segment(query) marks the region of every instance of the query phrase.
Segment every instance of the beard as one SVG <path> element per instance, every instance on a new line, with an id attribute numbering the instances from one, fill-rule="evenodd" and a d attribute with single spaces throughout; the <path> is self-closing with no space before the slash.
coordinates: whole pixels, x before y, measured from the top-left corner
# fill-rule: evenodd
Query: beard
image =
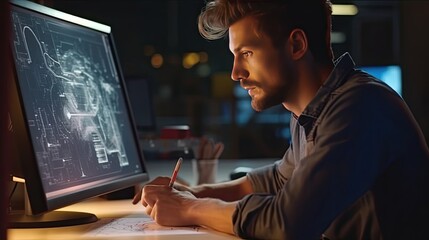
<path id="1" fill-rule="evenodd" d="M 283 58 L 280 65 L 282 70 L 272 72 L 271 78 L 269 81 L 267 75 L 263 76 L 266 77 L 258 81 L 246 79 L 248 81 L 240 83 L 244 86 L 250 87 L 254 86 L 255 90 L 254 95 L 252 92 L 251 99 L 252 97 L 251 105 L 254 110 L 258 112 L 262 111 L 271 107 L 287 102 L 290 97 L 293 97 L 297 82 L 298 76 L 297 71 L 292 63 Z"/>
<path id="2" fill-rule="evenodd" d="M 286 100 L 286 96 L 288 95 L 288 86 L 284 84 L 275 88 L 269 89 L 258 88 L 258 94 L 252 97 L 251 104 L 252 107 L 255 111 L 260 112 L 271 107 L 281 104 Z"/>

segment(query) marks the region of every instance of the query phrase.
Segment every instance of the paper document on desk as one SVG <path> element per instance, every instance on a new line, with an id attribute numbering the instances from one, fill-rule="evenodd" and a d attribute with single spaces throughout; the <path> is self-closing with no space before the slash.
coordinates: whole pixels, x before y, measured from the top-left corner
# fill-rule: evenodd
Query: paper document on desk
<path id="1" fill-rule="evenodd" d="M 126 217 L 122 218 L 105 218 L 101 219 L 92 225 L 89 230 L 86 234 L 88 236 L 131 236 L 154 235 L 182 235 L 197 234 L 201 234 L 204 232 L 200 232 L 201 227 L 168 227 L 162 226 L 154 222 L 151 218 L 133 217 Z"/>

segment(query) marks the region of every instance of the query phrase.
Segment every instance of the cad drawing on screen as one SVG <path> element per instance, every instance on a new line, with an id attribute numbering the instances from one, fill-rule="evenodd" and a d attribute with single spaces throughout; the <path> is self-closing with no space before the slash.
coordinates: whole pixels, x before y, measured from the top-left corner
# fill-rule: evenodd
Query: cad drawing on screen
<path id="1" fill-rule="evenodd" d="M 27 104 L 25 110 L 30 131 L 33 136 L 33 143 L 39 163 L 41 174 L 48 184 L 44 186 L 48 191 L 48 195 L 61 195 L 61 189 L 78 184 L 95 184 L 97 179 L 112 175 L 112 177 L 124 167 L 130 165 L 122 137 L 124 124 L 127 124 L 126 115 L 121 115 L 124 103 L 117 94 L 121 94 L 118 74 L 109 50 L 107 39 L 96 39 L 105 36 L 80 29 L 69 27 L 67 31 L 59 23 L 35 17 L 30 17 L 14 12 L 12 16 L 14 32 L 13 48 L 17 70 L 21 83 L 21 88 L 23 101 L 32 102 L 31 107 Z M 82 160 L 82 156 L 89 159 Z"/>

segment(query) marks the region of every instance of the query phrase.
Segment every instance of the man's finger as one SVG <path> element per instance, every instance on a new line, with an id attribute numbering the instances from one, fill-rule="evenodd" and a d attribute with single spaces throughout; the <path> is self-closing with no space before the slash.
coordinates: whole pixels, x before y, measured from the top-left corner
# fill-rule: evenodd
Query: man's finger
<path id="1" fill-rule="evenodd" d="M 134 205 L 138 203 L 139 202 L 140 202 L 142 194 L 142 189 L 140 188 L 139 192 L 135 195 L 132 202 Z"/>

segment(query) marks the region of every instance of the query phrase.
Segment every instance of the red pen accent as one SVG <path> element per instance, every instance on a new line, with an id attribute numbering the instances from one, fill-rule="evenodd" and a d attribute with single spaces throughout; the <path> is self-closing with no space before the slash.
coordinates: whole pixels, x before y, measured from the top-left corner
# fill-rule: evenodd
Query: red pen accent
<path id="1" fill-rule="evenodd" d="M 177 162 L 172 174 L 172 177 L 171 178 L 168 186 L 171 188 L 172 188 L 176 179 L 180 168 L 182 163 L 183 159 L 184 158 L 180 157 Z"/>

